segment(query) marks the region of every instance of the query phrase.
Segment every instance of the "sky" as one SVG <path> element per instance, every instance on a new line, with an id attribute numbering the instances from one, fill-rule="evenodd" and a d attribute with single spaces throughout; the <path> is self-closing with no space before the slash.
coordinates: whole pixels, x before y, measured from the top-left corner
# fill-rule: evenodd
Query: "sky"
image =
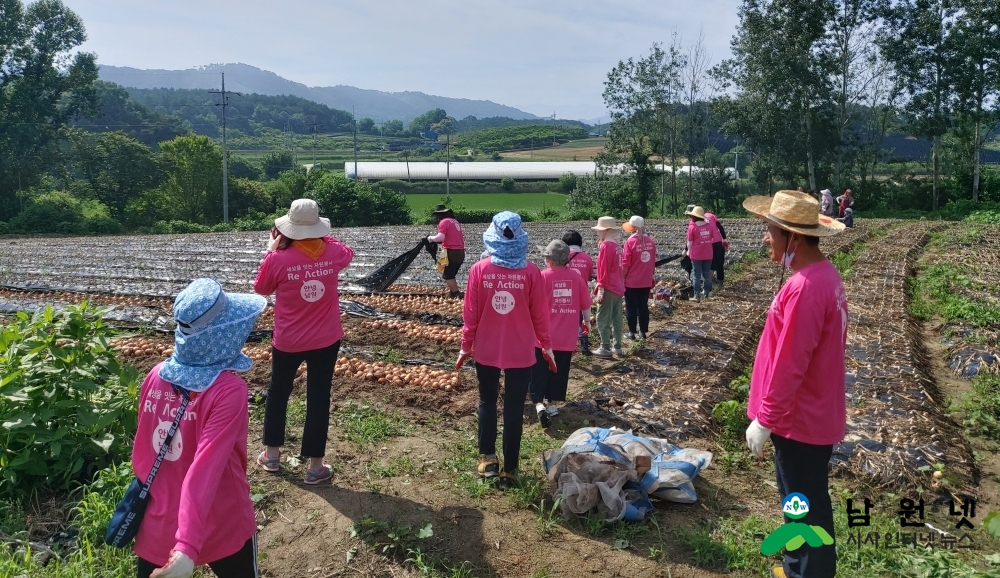
<path id="1" fill-rule="evenodd" d="M 540 115 L 556 114 L 557 118 L 596 118 L 604 114 L 602 91 L 607 72 L 621 60 L 646 55 L 654 42 L 669 43 L 675 31 L 686 46 L 702 34 L 713 63 L 729 56 L 729 41 L 737 26 L 739 0 L 663 0 L 656 2 L 629 0 L 507 0 L 486 2 L 479 0 L 383 0 L 363 2 L 331 2 L 327 0 L 167 0 L 64 0 L 83 19 L 89 38 L 81 49 L 96 53 L 100 64 L 152 69 L 185 69 L 213 63 L 246 63 L 310 86 L 348 85 L 391 92 L 416 91 L 443 96 L 494 101 Z"/>

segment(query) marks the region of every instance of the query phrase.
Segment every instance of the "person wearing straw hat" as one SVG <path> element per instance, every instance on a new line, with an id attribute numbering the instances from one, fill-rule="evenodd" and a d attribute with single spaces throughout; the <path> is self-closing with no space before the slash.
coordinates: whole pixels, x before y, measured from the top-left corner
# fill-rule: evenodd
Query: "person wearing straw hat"
<path id="1" fill-rule="evenodd" d="M 275 220 L 271 243 L 261 263 L 254 285 L 255 292 L 262 295 L 275 295 L 272 346 L 272 373 L 265 406 L 263 441 L 265 447 L 257 457 L 257 463 L 268 472 L 280 471 L 280 448 L 284 444 L 287 406 L 298 368 L 304 361 L 307 369 L 306 414 L 300 454 L 310 459 L 304 482 L 313 485 L 332 478 L 332 468 L 323 462 L 328 435 L 331 392 L 334 368 L 344 332 L 340 320 L 338 284 L 339 274 L 353 259 L 353 249 L 330 236 L 330 220 L 320 217 L 318 204 L 312 199 L 297 199 L 291 205 L 288 214 Z"/>
<path id="2" fill-rule="evenodd" d="M 693 300 L 697 302 L 703 297 L 707 298 L 712 291 L 712 278 L 711 269 L 714 255 L 713 250 L 713 243 L 718 231 L 706 218 L 705 210 L 699 206 L 694 206 L 684 214 L 690 217 L 687 234 L 686 251 L 692 262 L 692 272 Z"/>
<path id="3" fill-rule="evenodd" d="M 823 527 L 831 537 L 835 534 L 832 507 L 829 495 L 828 470 L 833 448 L 846 434 L 845 356 L 848 321 L 846 293 L 839 273 L 819 248 L 819 239 L 841 233 L 845 225 L 819 213 L 819 201 L 806 194 L 793 191 L 779 191 L 772 197 L 757 196 L 747 198 L 742 205 L 768 225 L 763 242 L 770 247 L 771 260 L 782 264 L 782 279 L 786 268 L 794 272 L 772 301 L 757 349 L 752 371 L 747 414 L 752 421 L 746 432 L 748 448 L 761 459 L 766 439 L 772 440 L 778 489 L 783 499 L 793 493 L 803 494 L 811 504 L 807 515 L 796 522 Z M 785 554 L 783 566 L 772 569 L 772 578 L 828 578 L 836 574 L 836 553 L 834 545 L 814 547 L 807 544 Z"/>
<path id="4" fill-rule="evenodd" d="M 627 337 L 632 340 L 644 340 L 649 329 L 649 309 L 648 305 L 650 290 L 655 284 L 654 278 L 657 249 L 655 241 L 646 233 L 644 217 L 633 215 L 621 228 L 632 235 L 625 241 L 622 253 L 622 262 L 625 290 L 624 297 L 628 327 Z"/>
<path id="5" fill-rule="evenodd" d="M 456 370 L 471 356 L 475 362 L 479 393 L 478 422 L 479 475 L 486 479 L 498 478 L 497 485 L 502 489 L 515 487 L 523 427 L 523 412 L 535 359 L 535 344 L 539 347 L 551 370 L 557 371 L 550 338 L 549 315 L 541 272 L 535 264 L 528 261 L 528 233 L 523 229 L 520 215 L 509 210 L 495 214 L 482 239 L 490 255 L 470 267 L 465 295 L 461 345 Z M 504 462 L 501 470 L 496 452 L 497 410 L 501 371 L 504 376 L 502 445 Z"/>
<path id="6" fill-rule="evenodd" d="M 454 217 L 453 211 L 442 204 L 438 204 L 431 214 L 439 220 L 437 233 L 426 238 L 430 243 L 441 243 L 447 262 L 442 272 L 442 276 L 448 286 L 450 298 L 458 298 L 462 297 L 456 278 L 458 272 L 465 259 L 465 247 L 464 236 L 461 225 Z"/>
<path id="7" fill-rule="evenodd" d="M 267 303 L 262 296 L 226 292 L 216 280 L 203 278 L 194 280 L 175 297 L 173 312 L 176 323 L 174 351 L 168 359 L 152 368 L 142 383 L 138 403 L 138 424 L 132 455 L 132 469 L 139 480 L 146 480 L 156 462 L 160 462 L 149 491 L 150 498 L 134 543 L 139 578 L 154 575 L 171 578 L 188 578 L 197 565 L 208 564 L 219 578 L 240 578 L 257 575 L 256 520 L 247 477 L 248 385 L 237 373 L 249 370 L 253 361 L 241 352 L 245 341 Z M 158 460 L 166 435 L 180 412 L 180 421 L 164 456 Z"/>
<path id="8" fill-rule="evenodd" d="M 598 305 L 596 314 L 598 330 L 601 340 L 601 347 L 593 352 L 594 357 L 609 359 L 616 355 L 623 356 L 622 315 L 622 303 L 625 291 L 625 286 L 622 268 L 622 251 L 613 236 L 618 229 L 617 221 L 612 216 L 602 216 L 592 230 L 597 231 L 599 248 L 597 263 L 597 291 L 595 300 Z"/>
<path id="9" fill-rule="evenodd" d="M 591 300 L 588 285 L 580 273 L 566 266 L 571 256 L 570 247 L 561 240 L 553 240 L 545 247 L 539 247 L 547 266 L 541 275 L 549 318 L 550 335 L 556 368 L 555 373 L 551 370 L 540 343 L 535 344 L 535 364 L 532 370 L 529 392 L 540 424 L 544 429 L 550 425 L 552 416 L 558 415 L 558 408 L 554 403 L 566 401 L 570 366 L 578 335 L 581 313 L 589 311 Z"/>

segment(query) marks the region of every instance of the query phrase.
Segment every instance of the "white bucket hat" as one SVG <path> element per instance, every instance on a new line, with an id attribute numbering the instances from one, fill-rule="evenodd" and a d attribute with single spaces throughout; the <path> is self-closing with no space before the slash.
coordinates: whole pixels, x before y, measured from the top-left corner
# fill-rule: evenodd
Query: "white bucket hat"
<path id="1" fill-rule="evenodd" d="M 282 235 L 293 240 L 298 240 L 322 237 L 330 232 L 331 228 L 329 219 L 320 217 L 317 202 L 311 199 L 298 199 L 293 201 L 287 215 L 275 219 L 275 226 Z"/>
<path id="2" fill-rule="evenodd" d="M 617 222 L 615 218 L 610 216 L 603 216 L 598 219 L 597 225 L 590 229 L 597 231 L 602 231 L 614 229 L 618 228 Z"/>

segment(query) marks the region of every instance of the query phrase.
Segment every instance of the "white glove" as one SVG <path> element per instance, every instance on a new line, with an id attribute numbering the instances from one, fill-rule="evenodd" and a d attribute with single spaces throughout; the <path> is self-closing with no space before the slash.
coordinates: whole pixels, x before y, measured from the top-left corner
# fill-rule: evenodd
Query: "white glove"
<path id="1" fill-rule="evenodd" d="M 164 567 L 156 569 L 150 574 L 150 578 L 188 578 L 192 576 L 195 566 L 193 560 L 182 552 L 174 550 L 171 554 L 169 561 Z"/>
<path id="2" fill-rule="evenodd" d="M 604 288 L 598 288 L 594 301 L 599 304 L 603 304 L 604 292 Z"/>
<path id="3" fill-rule="evenodd" d="M 433 243 L 435 243 L 436 242 L 435 237 L 435 235 L 431 235 L 426 238 L 428 242 Z"/>
<path id="4" fill-rule="evenodd" d="M 771 436 L 771 430 L 761 425 L 756 418 L 746 430 L 746 439 L 748 447 L 753 454 L 759 458 L 763 458 L 763 448 L 765 441 Z"/>

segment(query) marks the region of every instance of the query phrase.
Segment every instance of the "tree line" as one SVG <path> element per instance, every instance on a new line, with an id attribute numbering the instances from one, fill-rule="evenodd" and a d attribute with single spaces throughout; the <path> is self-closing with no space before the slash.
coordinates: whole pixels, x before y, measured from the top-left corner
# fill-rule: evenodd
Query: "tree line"
<path id="1" fill-rule="evenodd" d="M 946 203 L 1000 202 L 1000 177 L 995 169 L 985 170 L 980 159 L 1000 120 L 1000 3 L 990 0 L 743 0 L 739 13 L 740 24 L 731 41 L 732 56 L 713 67 L 700 38 L 685 46 L 676 34 L 668 43 L 654 45 L 648 55 L 621 61 L 606 77 L 604 99 L 611 113 L 608 148 L 599 160 L 605 167 L 626 164 L 632 176 L 622 182 L 614 175 L 599 176 L 594 186 L 605 186 L 611 197 L 645 212 L 658 200 L 662 210 L 675 212 L 691 201 L 721 209 L 734 209 L 743 193 L 771 193 L 779 186 L 841 190 L 852 188 L 862 209 L 938 211 Z M 886 137 L 898 131 L 931 140 L 930 154 L 924 163 L 886 165 L 892 158 L 885 145 Z M 707 142 L 712 125 L 740 141 L 739 148 L 724 157 Z M 721 177 L 725 167 L 740 168 L 747 185 Z M 678 174 L 678 167 L 692 163 L 706 169 L 696 175 Z M 748 164 L 745 170 L 734 165 L 737 151 Z"/>

